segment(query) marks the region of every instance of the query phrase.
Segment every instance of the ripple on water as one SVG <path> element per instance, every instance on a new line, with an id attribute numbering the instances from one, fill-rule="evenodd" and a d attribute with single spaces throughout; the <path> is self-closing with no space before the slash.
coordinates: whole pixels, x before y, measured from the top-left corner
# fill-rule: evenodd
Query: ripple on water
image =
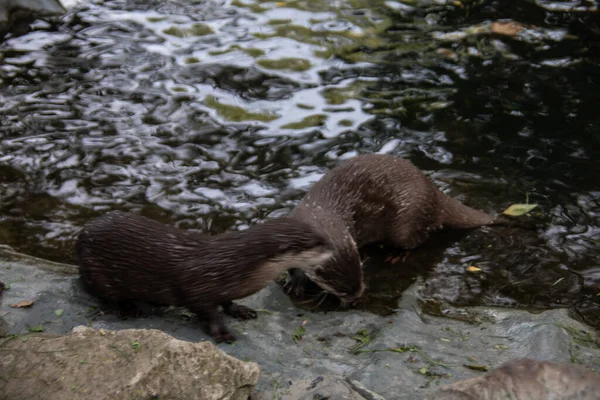
<path id="1" fill-rule="evenodd" d="M 225 2 L 97 1 L 81 1 L 59 22 L 34 24 L 31 32 L 0 43 L 0 241 L 54 260 L 70 260 L 74 233 L 87 219 L 112 209 L 129 209 L 184 228 L 221 232 L 227 229 L 242 229 L 270 215 L 283 215 L 326 170 L 337 162 L 364 152 L 392 153 L 410 158 L 446 191 L 479 208 L 495 212 L 527 198 L 540 204 L 538 219 L 543 223 L 537 233 L 509 228 L 487 228 L 467 234 L 442 236 L 402 260 L 389 249 L 376 249 L 367 268 L 370 292 L 361 307 L 383 313 L 393 310 L 404 288 L 418 278 L 422 283 L 421 297 L 462 304 L 484 304 L 540 308 L 576 306 L 587 322 L 598 325 L 598 265 L 599 243 L 598 190 L 600 117 L 596 110 L 599 98 L 597 15 L 580 11 L 567 13 L 558 2 L 522 2 L 508 8 L 496 1 L 472 4 L 378 1 L 304 2 L 229 1 Z M 468 264 L 478 265 L 480 273 L 466 272 Z"/>

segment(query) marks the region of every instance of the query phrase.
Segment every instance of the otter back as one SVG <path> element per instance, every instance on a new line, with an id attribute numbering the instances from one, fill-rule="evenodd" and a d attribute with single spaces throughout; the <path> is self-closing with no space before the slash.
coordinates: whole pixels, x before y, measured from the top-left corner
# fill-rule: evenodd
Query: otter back
<path id="1" fill-rule="evenodd" d="M 121 212 L 112 212 L 85 225 L 78 238 L 76 249 L 82 279 L 86 287 L 94 294 L 105 299 L 116 302 L 139 300 L 168 305 L 189 307 L 191 311 L 212 320 L 218 306 L 231 307 L 231 300 L 242 298 L 257 292 L 281 272 L 289 268 L 310 266 L 314 263 L 320 263 L 331 256 L 331 249 L 322 236 L 314 231 L 310 225 L 288 218 L 272 219 L 243 231 L 232 232 L 212 236 L 196 234 L 165 226 L 149 219 Z"/>

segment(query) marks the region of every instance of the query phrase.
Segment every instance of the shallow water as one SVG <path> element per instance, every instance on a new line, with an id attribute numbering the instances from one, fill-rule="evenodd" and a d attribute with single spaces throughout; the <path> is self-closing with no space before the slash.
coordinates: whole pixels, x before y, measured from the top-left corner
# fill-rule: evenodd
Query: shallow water
<path id="1" fill-rule="evenodd" d="M 487 228 L 465 233 L 442 234 L 409 255 L 377 247 L 370 249 L 366 272 L 370 291 L 358 308 L 385 314 L 394 310 L 403 289 L 417 279 L 428 311 L 444 313 L 444 301 L 457 305 L 487 304 L 534 309 L 571 307 L 589 324 L 600 327 L 600 187 L 596 181 L 600 171 L 600 68 L 600 21 L 597 11 L 562 12 L 566 2 L 484 2 L 302 1 L 294 2 L 101 0 L 80 2 L 66 16 L 52 23 L 37 21 L 32 32 L 0 42 L 0 241 L 28 253 L 59 261 L 72 261 L 72 247 L 77 228 L 90 218 L 112 209 L 132 210 L 178 226 L 216 233 L 245 226 L 288 211 L 327 168 L 358 153 L 380 151 L 409 158 L 447 192 L 468 204 L 493 213 L 526 200 L 540 204 L 534 218 L 541 224 L 537 232 L 514 228 Z M 469 263 L 483 271 L 467 273 Z"/>

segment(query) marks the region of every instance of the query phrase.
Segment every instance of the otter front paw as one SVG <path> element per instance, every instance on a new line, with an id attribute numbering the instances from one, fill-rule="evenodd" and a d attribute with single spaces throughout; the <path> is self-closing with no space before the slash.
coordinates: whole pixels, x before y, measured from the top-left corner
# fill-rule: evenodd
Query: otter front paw
<path id="1" fill-rule="evenodd" d="M 298 298 L 303 296 L 305 292 L 305 288 L 308 281 L 308 279 L 303 271 L 299 269 L 292 269 L 288 271 L 289 275 L 289 279 L 284 286 L 284 290 L 289 294 L 293 296 Z"/>
<path id="2" fill-rule="evenodd" d="M 236 304 L 232 302 L 229 302 L 222 304 L 223 309 L 226 314 L 234 318 L 245 320 L 257 318 L 257 312 L 251 308 L 241 305 Z"/>

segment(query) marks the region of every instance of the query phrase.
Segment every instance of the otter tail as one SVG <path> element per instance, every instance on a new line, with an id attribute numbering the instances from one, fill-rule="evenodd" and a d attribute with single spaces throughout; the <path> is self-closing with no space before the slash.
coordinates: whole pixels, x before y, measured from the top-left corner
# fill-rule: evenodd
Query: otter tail
<path id="1" fill-rule="evenodd" d="M 487 225 L 495 225 L 495 218 L 488 214 L 474 209 L 464 205 L 457 200 L 446 195 L 440 190 L 438 190 L 438 196 L 439 208 L 441 211 L 441 215 L 440 215 L 442 226 L 446 228 L 463 229 L 474 228 Z"/>

